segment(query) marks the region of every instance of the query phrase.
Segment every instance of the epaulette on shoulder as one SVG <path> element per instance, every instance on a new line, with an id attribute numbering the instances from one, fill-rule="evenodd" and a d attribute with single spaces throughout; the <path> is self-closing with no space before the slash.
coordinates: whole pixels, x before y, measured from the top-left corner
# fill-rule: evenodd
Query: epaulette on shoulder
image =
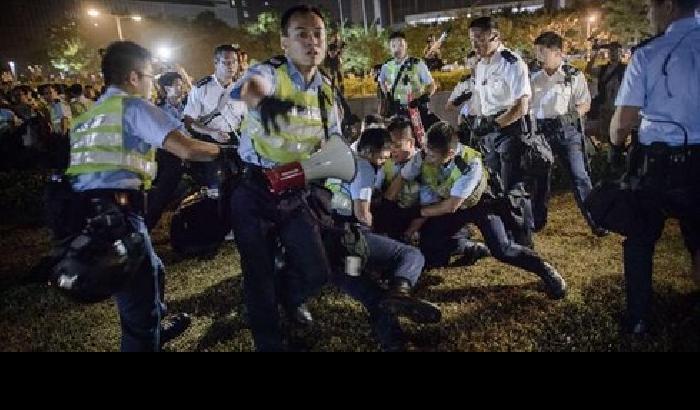
<path id="1" fill-rule="evenodd" d="M 277 56 L 269 59 L 264 62 L 263 63 L 263 64 L 272 66 L 274 68 L 278 68 L 287 63 L 287 60 L 285 56 Z"/>
<path id="2" fill-rule="evenodd" d="M 464 82 L 468 81 L 472 79 L 472 75 L 470 74 L 468 74 L 464 76 L 460 79 L 460 82 Z"/>
<path id="3" fill-rule="evenodd" d="M 638 50 L 648 45 L 654 41 L 655 40 L 663 36 L 665 34 L 659 34 L 657 35 L 649 38 L 642 41 L 631 49 L 632 54 L 633 54 Z"/>
<path id="4" fill-rule="evenodd" d="M 196 87 L 198 88 L 203 87 L 210 83 L 213 79 L 213 77 L 214 76 L 210 75 L 203 78 L 196 82 Z"/>
<path id="5" fill-rule="evenodd" d="M 514 53 L 507 49 L 505 49 L 501 51 L 501 56 L 508 62 L 512 64 L 516 63 L 518 60 L 518 58 Z"/>

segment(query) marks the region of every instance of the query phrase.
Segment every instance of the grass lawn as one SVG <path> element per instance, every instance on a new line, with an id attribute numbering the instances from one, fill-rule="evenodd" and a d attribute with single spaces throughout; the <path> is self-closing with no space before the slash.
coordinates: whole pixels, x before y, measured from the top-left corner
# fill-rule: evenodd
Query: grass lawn
<path id="1" fill-rule="evenodd" d="M 538 278 L 490 259 L 479 262 L 475 267 L 438 270 L 429 273 L 438 284 L 420 290 L 420 296 L 439 304 L 443 312 L 443 322 L 437 325 L 403 324 L 412 350 L 421 351 L 700 351 L 700 295 L 687 273 L 691 265 L 676 223 L 669 223 L 656 253 L 653 336 L 638 341 L 618 335 L 618 320 L 624 306 L 621 238 L 615 235 L 601 240 L 592 236 L 575 206 L 572 195 L 554 197 L 549 227 L 537 236 L 537 249 L 562 272 L 571 287 L 568 299 L 558 302 L 551 302 L 540 292 Z M 27 285 L 22 282 L 35 260 L 49 249 L 48 234 L 45 230 L 2 226 L 0 230 L 0 247 L 5 256 L 0 271 L 0 351 L 117 351 L 119 343 L 119 324 L 114 302 L 85 306 L 70 303 L 59 294 L 41 285 Z M 154 235 L 155 245 L 167 268 L 167 300 L 171 312 L 185 311 L 193 314 L 193 325 L 181 338 L 166 347 L 171 351 L 249 351 L 253 348 L 251 336 L 242 316 L 241 267 L 234 246 L 229 242 L 212 261 L 179 260 L 169 248 L 166 232 L 162 227 Z M 329 288 L 309 306 L 316 320 L 313 328 L 305 330 L 285 328 L 294 346 L 302 350 L 323 351 L 376 351 L 378 347 L 371 336 L 366 314 L 359 304 Z"/>

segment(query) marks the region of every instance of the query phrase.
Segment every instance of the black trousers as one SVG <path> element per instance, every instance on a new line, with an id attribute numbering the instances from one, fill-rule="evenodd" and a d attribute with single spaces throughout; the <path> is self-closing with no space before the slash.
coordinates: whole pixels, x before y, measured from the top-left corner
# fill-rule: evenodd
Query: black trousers
<path id="1" fill-rule="evenodd" d="M 307 192 L 302 191 L 280 197 L 271 194 L 262 183 L 245 180 L 233 191 L 231 198 L 232 223 L 237 245 L 241 258 L 244 280 L 244 302 L 247 309 L 249 321 L 257 351 L 277 351 L 283 349 L 279 323 L 278 304 L 282 302 L 293 305 L 298 305 L 317 293 L 331 276 L 331 272 L 322 240 L 320 226 L 303 199 Z M 294 271 L 294 276 L 285 277 L 284 301 L 277 291 L 274 247 L 270 245 L 270 232 L 276 233 L 285 250 L 289 273 Z"/>
<path id="2" fill-rule="evenodd" d="M 484 236 L 485 242 L 493 257 L 500 261 L 536 274 L 540 277 L 545 271 L 544 260 L 533 250 L 519 245 L 509 238 L 501 216 L 496 213 L 495 208 L 489 206 L 487 200 L 483 200 L 473 208 L 458 211 L 452 214 L 431 218 L 426 222 L 421 231 L 420 247 L 426 259 L 426 267 L 433 268 L 446 266 L 458 243 L 453 237 L 466 223 L 474 223 Z"/>

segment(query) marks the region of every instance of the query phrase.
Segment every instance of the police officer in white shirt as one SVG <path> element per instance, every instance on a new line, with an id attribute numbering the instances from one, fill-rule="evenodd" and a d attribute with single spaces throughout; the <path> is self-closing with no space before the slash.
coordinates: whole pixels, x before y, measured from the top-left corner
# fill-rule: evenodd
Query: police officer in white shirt
<path id="1" fill-rule="evenodd" d="M 505 193 L 518 199 L 518 207 L 523 217 L 520 226 L 509 226 L 517 242 L 523 245 L 532 246 L 531 232 L 534 228 L 534 223 L 531 213 L 531 206 L 525 187 L 525 174 L 521 166 L 521 158 L 524 145 L 522 139 L 527 127 L 525 117 L 528 113 L 530 99 L 532 95 L 527 64 L 522 59 L 502 44 L 496 20 L 491 17 L 482 17 L 472 21 L 469 30 L 471 43 L 481 58 L 475 70 L 475 85 L 481 105 L 481 116 L 477 121 L 474 134 L 481 139 L 480 146 L 486 165 L 494 177 L 500 178 Z"/>
<path id="2" fill-rule="evenodd" d="M 218 142 L 228 142 L 232 132 L 237 132 L 247 111 L 245 104 L 240 101 L 232 100 L 230 95 L 234 85 L 234 78 L 239 71 L 238 50 L 231 45 L 220 45 L 214 51 L 215 73 L 199 81 L 190 92 L 184 113 L 184 121 L 187 128 L 199 134 L 209 137 Z"/>
<path id="3" fill-rule="evenodd" d="M 543 133 L 557 158 L 562 161 L 572 180 L 576 202 L 590 227 L 598 235 L 603 236 L 607 231 L 597 228 L 583 204 L 592 189 L 585 149 L 585 144 L 581 119 L 590 109 L 591 99 L 585 76 L 581 71 L 563 61 L 563 38 L 555 32 L 544 32 L 535 41 L 535 49 L 537 57 L 543 68 L 532 75 L 532 112 L 537 122 L 538 131 Z M 533 208 L 536 230 L 540 230 L 546 225 L 551 178 L 551 172 L 538 179 L 538 189 L 533 201 Z"/>
<path id="4" fill-rule="evenodd" d="M 199 81 L 190 92 L 184 112 L 184 123 L 188 130 L 192 132 L 194 136 L 209 142 L 228 143 L 238 144 L 236 136 L 247 111 L 245 103 L 229 98 L 234 86 L 234 79 L 239 70 L 239 60 L 238 51 L 233 45 L 221 45 L 214 50 L 215 73 Z M 218 174 L 219 164 L 197 164 L 202 170 L 202 177 L 209 188 L 214 189 L 219 188 Z"/>

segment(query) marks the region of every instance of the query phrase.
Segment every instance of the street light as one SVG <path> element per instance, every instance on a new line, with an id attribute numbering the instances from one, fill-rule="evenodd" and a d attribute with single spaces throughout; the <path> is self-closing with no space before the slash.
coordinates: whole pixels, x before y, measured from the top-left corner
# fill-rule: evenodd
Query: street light
<path id="1" fill-rule="evenodd" d="M 590 15 L 587 19 L 587 39 L 589 39 L 591 38 L 592 30 L 592 25 L 596 22 L 597 18 L 595 15 Z"/>
<path id="2" fill-rule="evenodd" d="M 173 51 L 171 47 L 165 46 L 161 46 L 157 48 L 156 53 L 157 57 L 162 60 L 167 62 L 168 61 L 169 61 L 172 56 Z"/>
<path id="3" fill-rule="evenodd" d="M 117 27 L 117 31 L 118 37 L 120 41 L 124 41 L 123 33 L 121 23 L 122 19 L 128 18 L 136 22 L 140 22 L 144 19 L 138 15 L 121 15 L 111 14 L 115 19 Z M 100 11 L 93 9 L 89 9 L 87 12 L 88 16 L 95 18 L 101 15 Z"/>

